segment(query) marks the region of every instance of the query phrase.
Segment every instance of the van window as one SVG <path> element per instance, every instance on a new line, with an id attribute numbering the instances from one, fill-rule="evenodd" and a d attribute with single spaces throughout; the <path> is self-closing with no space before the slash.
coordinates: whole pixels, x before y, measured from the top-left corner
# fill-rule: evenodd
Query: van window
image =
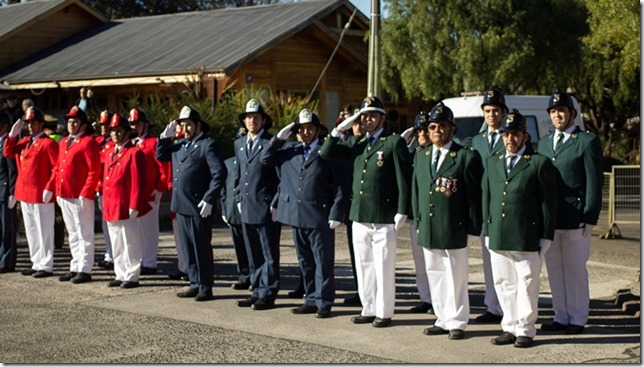
<path id="1" fill-rule="evenodd" d="M 537 120 L 535 116 L 523 116 L 526 118 L 527 128 L 531 138 L 531 141 L 536 151 L 536 146 L 540 137 L 538 131 Z"/>
<path id="2" fill-rule="evenodd" d="M 466 117 L 464 118 L 456 118 L 455 121 L 457 128 L 455 135 L 458 140 L 463 141 L 467 138 L 477 135 L 480 131 L 484 122 L 484 117 Z"/>

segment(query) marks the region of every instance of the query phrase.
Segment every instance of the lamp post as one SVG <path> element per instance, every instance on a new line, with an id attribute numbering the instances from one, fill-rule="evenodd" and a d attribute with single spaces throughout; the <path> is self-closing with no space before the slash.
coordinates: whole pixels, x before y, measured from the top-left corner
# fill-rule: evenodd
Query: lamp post
<path id="1" fill-rule="evenodd" d="M 368 89 L 367 91 L 368 95 L 373 95 L 381 97 L 381 85 L 380 78 L 381 72 L 380 67 L 381 63 L 380 46 L 380 0 L 371 0 L 371 12 L 370 31 L 369 44 L 368 67 Z"/>

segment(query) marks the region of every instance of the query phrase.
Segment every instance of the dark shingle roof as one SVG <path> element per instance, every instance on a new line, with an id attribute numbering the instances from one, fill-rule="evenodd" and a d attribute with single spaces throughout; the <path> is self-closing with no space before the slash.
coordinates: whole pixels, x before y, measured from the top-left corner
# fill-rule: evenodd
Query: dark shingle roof
<path id="1" fill-rule="evenodd" d="M 33 19 L 44 14 L 49 11 L 55 8 L 60 4 L 64 3 L 66 0 L 34 0 L 26 3 L 9 5 L 0 7 L 0 19 L 3 19 L 0 23 L 0 40 L 24 24 L 29 22 Z"/>
<path id="2" fill-rule="evenodd" d="M 194 12 L 126 19 L 109 22 L 73 37 L 35 57 L 25 61 L 8 70 L 1 72 L 0 79 L 13 83 L 20 83 L 142 76 L 173 75 L 195 70 L 197 65 L 203 65 L 210 73 L 227 71 L 272 45 L 308 25 L 313 17 L 320 17 L 337 8 L 344 0 L 313 0 L 294 3 Z"/>

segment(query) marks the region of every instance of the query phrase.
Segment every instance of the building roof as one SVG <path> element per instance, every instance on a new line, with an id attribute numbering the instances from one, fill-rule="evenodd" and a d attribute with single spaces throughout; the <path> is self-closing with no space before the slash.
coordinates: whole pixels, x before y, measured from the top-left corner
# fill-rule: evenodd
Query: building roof
<path id="1" fill-rule="evenodd" d="M 56 82 L 102 79 L 183 75 L 201 65 L 207 72 L 212 74 L 229 72 L 246 60 L 253 59 L 271 46 L 281 41 L 343 5 L 353 7 L 347 0 L 312 0 L 293 3 L 203 11 L 125 19 L 107 22 L 70 38 L 34 56 L 0 72 L 0 80 L 6 85 Z M 54 3 L 64 0 L 54 0 L 46 3 Z"/>

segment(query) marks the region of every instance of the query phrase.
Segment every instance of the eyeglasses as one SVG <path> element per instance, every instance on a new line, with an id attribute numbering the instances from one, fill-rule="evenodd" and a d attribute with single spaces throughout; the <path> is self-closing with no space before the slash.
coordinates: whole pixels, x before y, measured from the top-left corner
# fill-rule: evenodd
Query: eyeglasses
<path id="1" fill-rule="evenodd" d="M 447 128 L 447 124 L 430 124 L 427 128 L 429 129 L 427 130 L 433 131 L 440 128 L 441 130 L 445 130 Z"/>

